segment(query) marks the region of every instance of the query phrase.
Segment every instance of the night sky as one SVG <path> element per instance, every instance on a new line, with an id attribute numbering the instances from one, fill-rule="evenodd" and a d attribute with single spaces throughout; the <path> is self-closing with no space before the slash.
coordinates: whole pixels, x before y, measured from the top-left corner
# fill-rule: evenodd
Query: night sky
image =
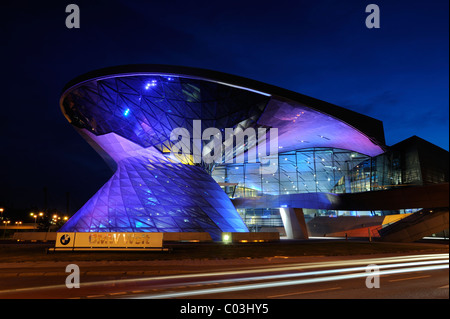
<path id="1" fill-rule="evenodd" d="M 5 215 L 18 209 L 44 208 L 43 187 L 47 188 L 48 208 L 66 209 L 66 193 L 70 191 L 70 211 L 74 214 L 113 174 L 100 157 L 69 124 L 60 111 L 59 100 L 63 86 L 73 78 L 86 72 L 104 67 L 127 64 L 168 64 L 204 68 L 233 74 L 268 83 L 348 108 L 383 121 L 387 145 L 392 145 L 415 134 L 447 150 L 449 146 L 449 32 L 449 1 L 393 1 L 324 1 L 193 1 L 88 1 L 63 1 L 1 1 L 2 54 L 2 91 L 6 98 L 1 105 L 0 128 L 1 144 L 0 205 L 6 208 Z M 376 3 L 381 9 L 381 29 L 366 29 L 366 5 Z M 80 29 L 66 29 L 66 5 L 76 3 L 80 9 Z"/>

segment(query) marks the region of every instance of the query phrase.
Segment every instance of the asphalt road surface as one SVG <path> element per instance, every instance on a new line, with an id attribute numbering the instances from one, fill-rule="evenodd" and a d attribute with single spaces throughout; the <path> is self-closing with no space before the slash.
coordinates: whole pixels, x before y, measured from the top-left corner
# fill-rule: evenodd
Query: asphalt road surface
<path id="1" fill-rule="evenodd" d="M 99 299 L 120 298 L 145 299 L 278 299 L 449 299 L 449 254 L 416 254 L 414 255 L 375 255 L 355 257 L 315 258 L 303 258 L 301 262 L 293 262 L 290 258 L 274 263 L 267 263 L 263 265 L 244 263 L 220 265 L 220 262 L 198 266 L 180 265 L 179 267 L 159 265 L 146 268 L 138 262 L 118 263 L 79 264 L 80 274 L 78 278 L 76 271 L 61 272 L 61 266 L 56 264 L 29 267 L 25 264 L 1 269 L 0 282 L 0 299 Z M 79 278 L 79 288 L 75 286 Z"/>

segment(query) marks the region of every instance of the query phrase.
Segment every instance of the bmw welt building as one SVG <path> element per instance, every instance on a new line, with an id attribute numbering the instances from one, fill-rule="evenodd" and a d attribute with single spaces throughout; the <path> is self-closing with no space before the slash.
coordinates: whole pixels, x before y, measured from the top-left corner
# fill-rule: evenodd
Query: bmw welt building
<path id="1" fill-rule="evenodd" d="M 69 220 L 59 232 L 117 232 L 208 233 L 213 240 L 220 240 L 223 233 L 278 232 L 290 238 L 357 233 L 382 237 L 384 226 L 393 224 L 393 220 L 405 220 L 418 213 L 430 217 L 443 212 L 437 227 L 424 231 L 431 234 L 448 229 L 448 183 L 448 152 L 415 136 L 393 146 L 385 145 L 383 126 L 380 121 L 344 108 L 304 95 L 246 78 L 208 70 L 164 65 L 128 65 L 97 70 L 78 77 L 67 84 L 60 99 L 60 107 L 67 120 L 103 158 L 113 171 L 112 177 Z"/>

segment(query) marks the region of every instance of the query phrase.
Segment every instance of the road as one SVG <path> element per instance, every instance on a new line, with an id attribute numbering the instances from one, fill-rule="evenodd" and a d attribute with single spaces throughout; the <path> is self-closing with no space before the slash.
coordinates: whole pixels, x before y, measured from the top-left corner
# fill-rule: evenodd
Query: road
<path id="1" fill-rule="evenodd" d="M 424 299 L 449 298 L 449 280 L 448 276 L 449 254 L 420 254 L 416 255 L 377 256 L 362 256 L 358 258 L 312 258 L 309 263 L 307 258 L 303 258 L 302 262 L 292 262 L 289 257 L 283 262 L 253 265 L 247 263 L 221 266 L 217 264 L 200 267 L 182 267 L 185 273 L 159 265 L 159 270 L 154 268 L 143 271 L 137 271 L 139 261 L 122 265 L 103 263 L 94 268 L 90 268 L 90 276 L 80 275 L 80 288 L 67 288 L 65 282 L 69 273 L 51 273 L 51 266 L 47 266 L 46 271 L 37 268 L 26 271 L 22 268 L 3 270 L 0 287 L 0 299 L 71 298 L 99 299 L 112 298 L 166 299 L 173 298 L 196 299 L 361 299 Z M 375 287 L 369 289 L 365 283 Z M 127 273 L 122 272 L 127 267 Z"/>

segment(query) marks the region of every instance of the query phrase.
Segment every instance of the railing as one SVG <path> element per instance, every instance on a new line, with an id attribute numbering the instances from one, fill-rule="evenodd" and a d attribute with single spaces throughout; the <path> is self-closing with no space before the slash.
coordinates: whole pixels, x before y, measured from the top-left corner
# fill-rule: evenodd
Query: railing
<path id="1" fill-rule="evenodd" d="M 423 221 L 425 217 L 438 212 L 444 211 L 444 209 L 432 209 L 434 210 L 427 209 L 423 209 L 416 212 L 400 220 L 387 224 L 383 225 L 379 232 L 381 237 L 387 234 L 398 231 L 407 227 L 412 226 L 418 224 Z"/>

